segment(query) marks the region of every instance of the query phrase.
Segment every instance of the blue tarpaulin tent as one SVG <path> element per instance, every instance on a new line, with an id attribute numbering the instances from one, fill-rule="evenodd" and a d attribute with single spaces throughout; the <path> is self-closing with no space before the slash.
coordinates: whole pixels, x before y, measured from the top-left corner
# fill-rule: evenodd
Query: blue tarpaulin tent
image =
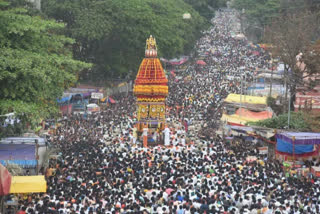
<path id="1" fill-rule="evenodd" d="M 291 154 L 300 154 L 309 153 L 314 151 L 314 145 L 319 144 L 320 144 L 320 133 L 299 132 L 283 132 L 276 135 L 277 143 L 277 151 L 286 153 Z"/>
<path id="2" fill-rule="evenodd" d="M 0 144 L 0 163 L 6 166 L 6 162 L 13 163 L 17 164 L 25 168 L 32 168 L 36 167 L 37 163 L 37 161 L 35 155 L 35 144 Z"/>
<path id="3" fill-rule="evenodd" d="M 60 103 L 65 103 L 69 101 L 71 98 L 71 96 L 67 96 L 69 97 L 62 97 L 60 100 L 58 97 L 57 101 L 60 105 Z"/>

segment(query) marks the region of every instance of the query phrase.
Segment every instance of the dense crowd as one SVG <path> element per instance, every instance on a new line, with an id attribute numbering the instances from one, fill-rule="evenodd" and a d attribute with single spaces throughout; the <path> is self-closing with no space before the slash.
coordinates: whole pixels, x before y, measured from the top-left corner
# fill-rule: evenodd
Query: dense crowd
<path id="1" fill-rule="evenodd" d="M 34 196 L 28 200 L 19 202 L 27 213 L 78 213 L 82 214 L 107 213 L 175 213 L 179 214 L 202 213 L 319 213 L 320 197 L 320 181 L 306 180 L 286 176 L 278 161 L 268 160 L 267 156 L 258 154 L 256 145 L 245 147 L 241 144 L 227 144 L 212 131 L 218 126 L 217 122 L 221 115 L 221 100 L 229 94 L 240 90 L 239 78 L 252 78 L 254 68 L 267 68 L 268 55 L 261 49 L 259 55 L 251 54 L 252 49 L 245 40 L 234 39 L 231 35 L 233 23 L 237 20 L 233 10 L 220 11 L 213 20 L 213 27 L 206 32 L 196 45 L 197 55 L 203 55 L 206 65 L 198 65 L 192 59 L 186 71 L 168 74 L 170 93 L 167 101 L 169 108 L 168 123 L 176 127 L 170 132 L 171 146 L 167 147 L 161 146 L 146 148 L 141 147 L 141 142 L 134 143 L 135 100 L 132 95 L 117 95 L 113 97 L 119 102 L 104 111 L 84 117 L 80 115 L 70 116 L 63 121 L 56 134 L 50 137 L 51 143 L 61 151 L 61 160 L 51 162 L 46 174 L 48 185 L 47 193 Z M 186 141 L 187 136 L 198 136 L 197 130 L 188 129 L 185 127 L 200 124 L 202 130 L 209 130 L 199 142 Z M 257 156 L 257 161 L 247 161 L 247 156 Z"/>
<path id="2" fill-rule="evenodd" d="M 216 16 L 212 21 L 213 27 L 204 33 L 204 36 L 197 42 L 195 55 L 200 57 L 203 56 L 206 65 L 198 65 L 195 60 L 187 69 L 169 76 L 170 82 L 170 91 L 176 92 L 170 94 L 167 103 L 172 109 L 171 113 L 179 118 L 189 122 L 193 120 L 197 121 L 200 120 L 204 122 L 203 126 L 208 127 L 216 128 L 221 114 L 221 101 L 230 93 L 240 93 L 241 89 L 240 81 L 246 79 L 249 83 L 253 78 L 254 72 L 257 68 L 261 69 L 265 69 L 269 66 L 268 62 L 269 56 L 263 49 L 256 50 L 245 40 L 239 40 L 234 38 L 230 32 L 237 32 L 240 30 L 233 23 L 238 21 L 235 11 L 228 11 L 218 12 Z M 178 114 L 174 112 L 179 105 Z M 251 54 L 254 52 L 259 52 L 259 55 Z"/>

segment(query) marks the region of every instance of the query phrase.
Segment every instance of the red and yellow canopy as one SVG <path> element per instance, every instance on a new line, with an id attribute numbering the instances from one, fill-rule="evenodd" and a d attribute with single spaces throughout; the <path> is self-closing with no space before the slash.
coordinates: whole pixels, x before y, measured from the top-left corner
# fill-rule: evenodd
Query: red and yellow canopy
<path id="1" fill-rule="evenodd" d="M 146 52 L 146 57 L 142 61 L 137 74 L 135 82 L 135 85 L 133 90 L 139 101 L 147 101 L 149 100 L 155 102 L 164 101 L 166 96 L 168 95 L 168 80 L 165 75 L 163 68 L 159 59 L 156 58 L 157 54 L 156 43 L 154 38 L 151 36 L 147 39 Z"/>

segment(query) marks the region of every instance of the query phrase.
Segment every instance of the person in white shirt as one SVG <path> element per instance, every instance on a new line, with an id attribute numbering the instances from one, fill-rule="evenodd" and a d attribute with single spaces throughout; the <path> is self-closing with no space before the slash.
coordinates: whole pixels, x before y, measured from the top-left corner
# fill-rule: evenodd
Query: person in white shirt
<path id="1" fill-rule="evenodd" d="M 167 125 L 166 127 L 163 131 L 164 135 L 164 145 L 166 146 L 170 146 L 170 130 Z"/>

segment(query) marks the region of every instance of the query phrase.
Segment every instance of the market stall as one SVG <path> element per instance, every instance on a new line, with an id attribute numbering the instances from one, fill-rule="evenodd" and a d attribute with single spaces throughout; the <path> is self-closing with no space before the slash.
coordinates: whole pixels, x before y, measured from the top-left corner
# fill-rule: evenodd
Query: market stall
<path id="1" fill-rule="evenodd" d="M 298 132 L 282 132 L 276 134 L 277 143 L 276 150 L 276 154 L 278 159 L 283 160 L 298 160 L 311 159 L 314 157 L 318 158 L 320 139 L 320 133 Z"/>
<path id="2" fill-rule="evenodd" d="M 44 176 L 12 176 L 12 179 L 10 189 L 10 193 L 29 193 L 46 192 L 47 186 L 47 184 Z"/>

